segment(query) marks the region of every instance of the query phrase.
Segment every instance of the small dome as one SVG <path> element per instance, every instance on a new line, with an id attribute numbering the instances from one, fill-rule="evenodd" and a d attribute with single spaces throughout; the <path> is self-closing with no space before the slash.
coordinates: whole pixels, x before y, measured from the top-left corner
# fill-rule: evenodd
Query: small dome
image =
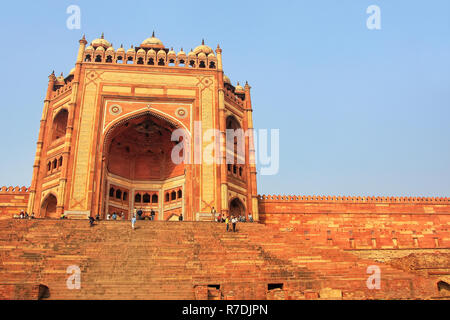
<path id="1" fill-rule="evenodd" d="M 202 52 L 201 51 L 198 55 L 198 58 L 203 58 L 201 59 L 206 58 L 206 54 Z"/>
<path id="2" fill-rule="evenodd" d="M 217 57 L 213 54 L 215 53 L 210 53 L 208 56 L 208 58 L 213 59 L 215 59 Z"/>
<path id="3" fill-rule="evenodd" d="M 184 51 L 183 52 L 183 48 L 181 48 L 181 49 L 178 53 L 179 56 L 185 56 L 186 55 Z"/>
<path id="4" fill-rule="evenodd" d="M 202 45 L 199 46 L 194 49 L 194 53 L 197 55 L 202 52 L 207 55 L 214 52 L 213 51 L 212 48 L 204 44 L 204 40 L 202 40 Z"/>
<path id="5" fill-rule="evenodd" d="M 61 73 L 61 75 L 56 78 L 57 83 L 63 83 L 65 82 L 64 79 L 63 73 Z"/>
<path id="6" fill-rule="evenodd" d="M 148 55 L 156 55 L 156 51 L 152 49 L 150 49 L 147 54 Z"/>
<path id="7" fill-rule="evenodd" d="M 125 50 L 122 45 L 117 51 L 117 53 L 125 53 Z"/>
<path id="8" fill-rule="evenodd" d="M 157 54 L 159 56 L 166 56 L 166 52 L 163 50 L 159 50 Z"/>
<path id="9" fill-rule="evenodd" d="M 98 47 L 94 50 L 97 51 L 103 51 L 104 53 L 105 49 L 105 48 L 101 46 Z"/>
<path id="10" fill-rule="evenodd" d="M 107 52 L 113 52 L 114 54 L 115 51 L 113 47 L 109 47 L 106 51 Z"/>
<path id="11" fill-rule="evenodd" d="M 141 50 L 140 48 L 137 52 L 137 54 L 144 54 L 145 55 L 146 54 L 145 50 L 141 48 Z"/>
<path id="12" fill-rule="evenodd" d="M 243 93 L 245 92 L 243 87 L 241 86 L 240 86 L 239 82 L 238 82 L 235 88 L 235 92 L 238 93 Z"/>
<path id="13" fill-rule="evenodd" d="M 225 75 L 223 77 L 224 83 L 230 84 L 231 86 L 231 81 L 229 77 Z"/>
<path id="14" fill-rule="evenodd" d="M 76 69 L 74 68 L 72 68 L 69 73 L 69 75 L 74 75 Z"/>
<path id="15" fill-rule="evenodd" d="M 188 55 L 188 57 L 195 57 L 196 55 L 192 50 L 192 48 Z"/>
<path id="16" fill-rule="evenodd" d="M 101 37 L 97 39 L 93 40 L 91 45 L 94 47 L 104 47 L 105 49 L 108 48 L 112 46 L 110 42 L 104 39 L 104 34 L 102 33 Z"/>
<path id="17" fill-rule="evenodd" d="M 168 53 L 168 56 L 176 56 L 176 54 L 174 50 L 173 49 L 172 47 L 171 49 Z"/>
<path id="18" fill-rule="evenodd" d="M 163 48 L 164 46 L 161 40 L 155 37 L 155 34 L 154 31 L 151 38 L 148 38 L 142 42 L 141 46 L 144 47 L 148 47 L 146 48 L 152 47 Z"/>
<path id="19" fill-rule="evenodd" d="M 93 46 L 90 46 L 86 47 L 85 51 L 94 51 L 95 50 Z"/>
<path id="20" fill-rule="evenodd" d="M 132 54 L 136 53 L 135 52 L 135 50 L 133 46 L 131 48 L 127 50 L 127 53 Z"/>

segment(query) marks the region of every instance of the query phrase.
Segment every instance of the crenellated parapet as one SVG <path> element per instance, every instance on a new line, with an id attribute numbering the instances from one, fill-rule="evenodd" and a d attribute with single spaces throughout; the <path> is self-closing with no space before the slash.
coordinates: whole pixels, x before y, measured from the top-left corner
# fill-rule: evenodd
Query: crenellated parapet
<path id="1" fill-rule="evenodd" d="M 71 92 L 72 88 L 72 82 L 74 78 L 73 73 L 74 73 L 74 69 L 72 69 L 70 73 L 67 77 L 64 77 L 62 72 L 60 76 L 56 78 L 50 98 L 54 99 L 68 92 Z"/>
<path id="2" fill-rule="evenodd" d="M 146 39 L 141 45 L 136 47 L 132 46 L 126 52 L 122 45 L 117 51 L 113 48 L 112 44 L 105 40 L 103 35 L 98 39 L 94 40 L 84 51 L 83 58 L 83 63 L 108 64 L 116 64 L 155 67 L 173 67 L 191 69 L 204 69 L 217 70 L 218 64 L 218 59 L 211 48 L 202 41 L 202 45 L 198 46 L 187 54 L 182 49 L 177 53 L 172 49 L 165 48 L 162 42 L 153 35 L 151 38 Z"/>
<path id="3" fill-rule="evenodd" d="M 282 195 L 259 195 L 258 198 L 263 201 L 292 202 L 317 202 L 340 203 L 405 203 L 403 204 L 412 203 L 414 204 L 419 203 L 446 204 L 450 204 L 450 198 L 445 197 L 379 197 L 343 196 L 304 196 Z"/>
<path id="4" fill-rule="evenodd" d="M 17 186 L 15 187 L 11 186 L 7 187 L 8 186 L 4 186 L 0 188 L 0 194 L 14 194 L 25 193 L 29 193 L 31 188 L 23 186 L 21 187 Z"/>

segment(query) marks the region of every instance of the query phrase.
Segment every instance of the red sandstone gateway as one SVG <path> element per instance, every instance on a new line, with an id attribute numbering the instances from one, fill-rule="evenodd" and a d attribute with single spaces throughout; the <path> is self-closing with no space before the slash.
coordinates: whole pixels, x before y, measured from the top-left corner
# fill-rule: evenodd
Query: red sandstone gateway
<path id="1" fill-rule="evenodd" d="M 218 129 L 223 137 L 227 129 L 253 131 L 250 85 L 233 85 L 223 71 L 221 48 L 213 50 L 203 43 L 191 52 L 169 50 L 153 35 L 136 47 L 115 49 L 103 36 L 87 46 L 86 38 L 81 39 L 74 69 L 67 76 L 50 74 L 42 116 L 31 184 L 30 188 L 1 188 L 0 195 L 0 299 L 7 299 L 288 299 L 428 299 L 449 297 L 450 199 L 444 198 L 325 197 L 257 196 L 256 167 L 249 160 L 254 158 L 254 144 L 251 134 L 245 137 L 243 157 L 234 149 L 227 149 L 223 138 L 223 160 L 229 155 L 237 161 L 232 164 L 222 163 L 176 164 L 171 159 L 173 133 L 181 128 L 192 138 L 195 122 L 202 122 L 202 131 Z M 226 233 L 223 224 L 213 223 L 212 207 L 224 216 L 247 217 L 251 213 L 256 223 L 239 223 L 238 233 Z M 102 219 L 113 212 L 124 217 L 119 221 L 101 221 L 90 229 L 86 218 L 98 216 Z M 129 223 L 134 211 L 148 217 L 154 211 L 156 221 L 138 221 L 136 230 L 131 230 Z M 35 214 L 36 219 L 10 219 L 21 210 Z M 65 221 L 57 219 L 64 213 L 69 219 Z M 177 222 L 182 214 L 186 222 Z M 202 150 L 210 142 L 201 143 Z"/>

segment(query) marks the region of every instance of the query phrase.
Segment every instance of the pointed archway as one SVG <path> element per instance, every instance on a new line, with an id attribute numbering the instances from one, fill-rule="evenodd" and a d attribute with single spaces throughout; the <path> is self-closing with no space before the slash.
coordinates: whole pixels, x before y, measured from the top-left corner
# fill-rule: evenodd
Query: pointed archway
<path id="1" fill-rule="evenodd" d="M 230 208 L 230 215 L 236 217 L 242 216 L 246 216 L 246 213 L 245 206 L 242 201 L 238 198 L 235 198 L 231 200 L 229 208 Z"/>
<path id="2" fill-rule="evenodd" d="M 103 156 L 105 163 L 103 178 L 105 182 L 101 201 L 104 209 L 102 214 L 106 216 L 115 212 L 122 212 L 125 219 L 130 219 L 135 212 L 141 217 L 149 217 L 153 215 L 156 220 L 165 220 L 175 214 L 182 213 L 184 200 L 181 196 L 164 201 L 164 194 L 168 192 L 172 193 L 179 190 L 183 195 L 186 173 L 186 167 L 184 163 L 177 163 L 172 160 L 172 150 L 179 142 L 172 141 L 173 132 L 179 127 L 175 124 L 155 114 L 146 112 L 145 113 L 124 119 L 109 129 L 104 139 Z M 122 195 L 118 197 L 118 191 Z M 128 195 L 125 199 L 123 194 Z"/>
<path id="3" fill-rule="evenodd" d="M 41 217 L 50 218 L 56 219 L 59 218 L 57 214 L 57 199 L 53 194 L 49 194 L 43 202 L 42 204 L 41 211 Z"/>

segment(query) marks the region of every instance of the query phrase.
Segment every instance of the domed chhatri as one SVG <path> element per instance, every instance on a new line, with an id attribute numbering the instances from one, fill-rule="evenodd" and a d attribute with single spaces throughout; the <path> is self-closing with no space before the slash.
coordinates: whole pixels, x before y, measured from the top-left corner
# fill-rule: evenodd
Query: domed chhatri
<path id="1" fill-rule="evenodd" d="M 223 79 L 224 83 L 230 84 L 231 86 L 231 81 L 229 77 L 225 75 L 224 74 Z"/>
<path id="2" fill-rule="evenodd" d="M 235 92 L 239 94 L 245 93 L 245 91 L 243 87 L 238 83 L 240 82 L 237 82 L 237 84 L 235 88 Z"/>
<path id="3" fill-rule="evenodd" d="M 109 49 L 107 48 L 112 47 L 112 44 L 104 38 L 104 34 L 102 33 L 101 37 L 92 41 L 91 46 L 93 46 L 95 48 L 102 47 L 106 49 Z"/>
<path id="4" fill-rule="evenodd" d="M 164 47 L 164 46 L 161 40 L 155 37 L 155 32 L 153 32 L 152 37 L 148 38 L 142 42 L 141 47 L 144 48 L 158 48 L 163 49 Z"/>
<path id="5" fill-rule="evenodd" d="M 203 54 L 208 55 L 212 53 L 214 54 L 214 51 L 209 46 L 205 45 L 204 39 L 203 41 L 202 39 L 202 45 L 199 46 L 194 49 L 193 52 L 197 55 L 201 53 L 205 53 Z"/>

